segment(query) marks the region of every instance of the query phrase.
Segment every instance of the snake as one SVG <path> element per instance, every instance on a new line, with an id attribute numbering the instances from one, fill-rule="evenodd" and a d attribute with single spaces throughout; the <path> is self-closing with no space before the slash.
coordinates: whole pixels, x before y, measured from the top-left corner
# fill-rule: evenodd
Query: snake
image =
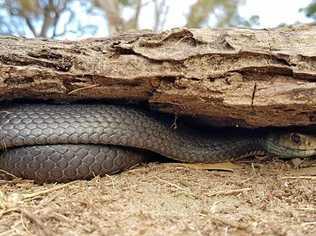
<path id="1" fill-rule="evenodd" d="M 197 163 L 211 163 L 237 159 L 264 153 L 272 154 L 284 157 L 308 157 L 316 155 L 316 136 L 295 132 L 261 132 L 257 131 L 241 132 L 237 129 L 230 132 L 216 132 L 206 129 L 198 129 L 183 125 L 175 128 L 174 123 L 174 117 L 166 114 L 129 105 L 107 104 L 50 104 L 13 104 L 0 107 L 0 146 L 1 150 L 0 165 L 1 178 L 12 176 L 33 180 L 38 183 L 61 182 L 67 182 L 79 179 L 90 179 L 96 176 L 101 176 L 118 173 L 131 168 L 143 162 L 148 153 L 155 153 L 180 162 Z"/>

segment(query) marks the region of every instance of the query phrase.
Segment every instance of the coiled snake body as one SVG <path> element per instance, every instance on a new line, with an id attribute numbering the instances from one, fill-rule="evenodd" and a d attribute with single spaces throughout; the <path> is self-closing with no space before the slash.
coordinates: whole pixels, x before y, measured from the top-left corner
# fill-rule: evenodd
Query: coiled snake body
<path id="1" fill-rule="evenodd" d="M 214 162 L 227 160 L 255 154 L 259 152 L 266 151 L 279 154 L 280 150 L 280 136 L 260 136 L 253 133 L 245 134 L 233 134 L 225 135 L 205 134 L 189 128 L 173 129 L 170 120 L 165 116 L 137 109 L 133 107 L 109 105 L 53 105 L 35 104 L 33 105 L 18 105 L 10 107 L 4 107 L 0 109 L 0 133 L 2 152 L 0 160 L 0 169 L 19 177 L 33 179 L 38 182 L 64 182 L 76 179 L 87 179 L 97 175 L 112 174 L 128 168 L 142 161 L 143 157 L 142 150 L 151 151 L 176 160 L 187 162 Z M 291 152 L 287 153 L 288 149 L 282 149 L 288 156 L 302 155 L 309 156 L 315 154 L 315 149 L 304 149 L 297 153 Z"/>

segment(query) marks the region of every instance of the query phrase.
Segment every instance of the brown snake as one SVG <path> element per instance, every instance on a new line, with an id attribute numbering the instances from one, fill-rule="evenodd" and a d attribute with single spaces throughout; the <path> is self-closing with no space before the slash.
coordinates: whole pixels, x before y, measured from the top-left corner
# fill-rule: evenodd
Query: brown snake
<path id="1" fill-rule="evenodd" d="M 0 160 L 0 169 L 19 177 L 33 179 L 37 182 L 65 182 L 77 179 L 88 179 L 95 176 L 116 173 L 135 165 L 143 160 L 143 150 L 154 152 L 179 161 L 188 162 L 216 162 L 230 160 L 255 154 L 263 151 L 287 157 L 306 156 L 316 155 L 316 144 L 315 137 L 294 133 L 258 134 L 254 132 L 242 133 L 237 132 L 226 134 L 219 134 L 203 132 L 187 127 L 175 129 L 171 127 L 173 121 L 167 116 L 128 106 L 108 105 L 62 105 L 30 104 L 28 105 L 17 105 L 0 108 L 0 133 L 2 152 Z"/>

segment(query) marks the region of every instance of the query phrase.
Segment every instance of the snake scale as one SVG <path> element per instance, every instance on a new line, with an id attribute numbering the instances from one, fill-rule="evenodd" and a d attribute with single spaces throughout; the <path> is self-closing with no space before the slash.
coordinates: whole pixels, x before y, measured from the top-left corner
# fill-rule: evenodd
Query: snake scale
<path id="1" fill-rule="evenodd" d="M 297 134 L 293 136 L 292 134 L 264 135 L 255 132 L 241 133 L 237 132 L 226 134 L 214 134 L 186 127 L 172 128 L 173 121 L 169 116 L 129 106 L 96 104 L 50 105 L 46 104 L 25 104 L 4 107 L 0 107 L 0 133 L 2 153 L 0 160 L 0 169 L 15 176 L 24 178 L 33 179 L 37 182 L 65 182 L 77 179 L 88 179 L 98 175 L 113 174 L 129 168 L 141 162 L 144 158 L 144 152 L 149 151 L 160 154 L 169 158 L 184 162 L 215 162 L 229 160 L 257 154 L 263 151 L 289 157 L 298 156 L 307 156 L 316 155 L 315 138 Z"/>

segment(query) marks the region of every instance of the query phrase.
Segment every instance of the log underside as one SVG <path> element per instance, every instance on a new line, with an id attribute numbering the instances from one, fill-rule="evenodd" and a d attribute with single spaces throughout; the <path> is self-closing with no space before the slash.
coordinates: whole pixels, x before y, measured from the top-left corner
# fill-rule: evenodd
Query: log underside
<path id="1" fill-rule="evenodd" d="M 111 38 L 88 39 L 79 41 L 58 41 L 39 39 L 25 39 L 13 37 L 0 37 L 0 101 L 7 101 L 26 98 L 43 100 L 74 101 L 89 99 L 101 100 L 108 99 L 121 99 L 146 102 L 153 107 L 167 112 L 205 117 L 232 125 L 259 127 L 272 126 L 307 125 L 316 124 L 316 25 L 304 25 L 300 26 L 258 30 L 248 29 L 190 29 L 180 28 L 160 33 L 154 33 L 146 31 L 124 34 Z"/>

